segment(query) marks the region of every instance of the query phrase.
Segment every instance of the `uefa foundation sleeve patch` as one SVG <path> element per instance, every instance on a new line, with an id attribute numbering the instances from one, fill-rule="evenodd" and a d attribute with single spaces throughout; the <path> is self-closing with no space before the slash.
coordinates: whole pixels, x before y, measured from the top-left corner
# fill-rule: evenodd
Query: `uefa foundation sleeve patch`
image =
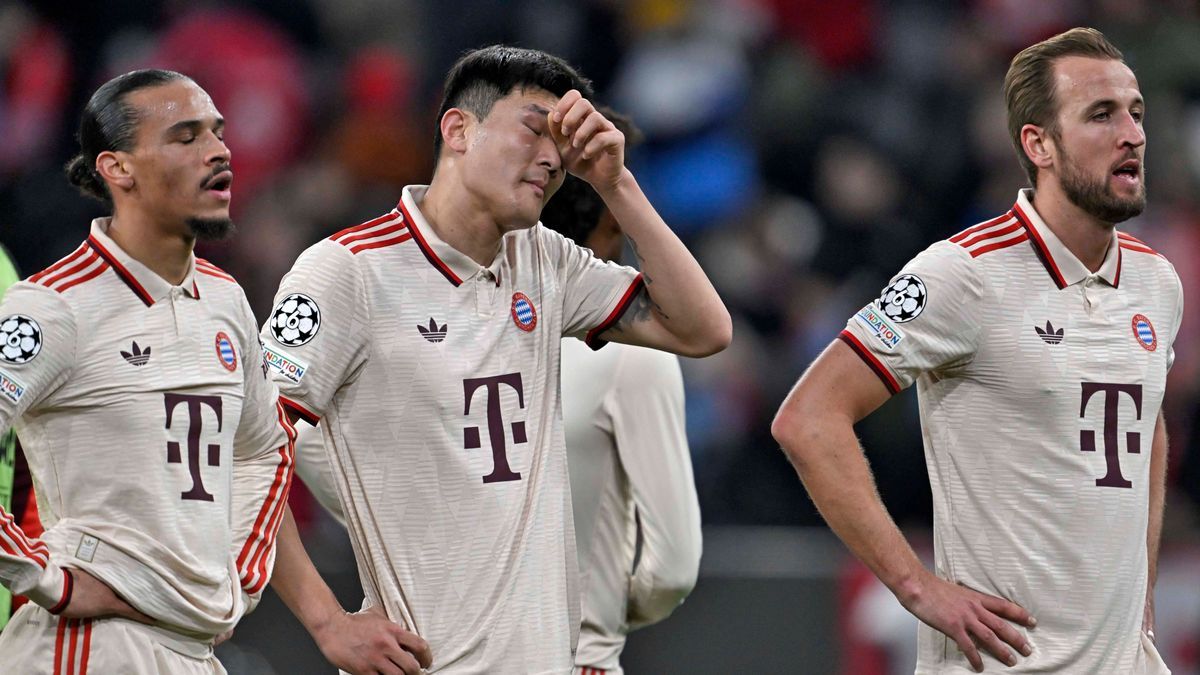
<path id="1" fill-rule="evenodd" d="M 25 385 L 10 374 L 0 369 L 0 395 L 2 395 L 13 403 L 19 403 L 25 392 Z"/>

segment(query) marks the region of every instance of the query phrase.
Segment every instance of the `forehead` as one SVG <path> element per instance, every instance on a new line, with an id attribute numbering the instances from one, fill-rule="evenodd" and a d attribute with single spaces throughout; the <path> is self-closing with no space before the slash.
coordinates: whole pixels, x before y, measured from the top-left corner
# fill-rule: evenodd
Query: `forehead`
<path id="1" fill-rule="evenodd" d="M 1057 60 L 1054 65 L 1055 94 L 1060 104 L 1064 106 L 1087 106 L 1098 101 L 1108 100 L 1126 103 L 1142 100 L 1136 77 L 1127 65 L 1117 60 L 1071 56 Z"/>
<path id="2" fill-rule="evenodd" d="M 556 106 L 560 98 L 550 92 L 539 87 L 527 87 L 522 89 L 518 87 L 509 92 L 506 96 L 498 100 L 494 107 L 505 109 L 523 110 L 527 109 L 531 110 L 538 109 L 548 112 Z"/>
<path id="3" fill-rule="evenodd" d="M 139 131 L 163 130 L 178 122 L 191 120 L 206 121 L 221 117 L 208 94 L 195 83 L 189 80 L 176 80 L 162 85 L 141 89 L 131 93 L 126 97 L 126 101 L 138 111 Z"/>

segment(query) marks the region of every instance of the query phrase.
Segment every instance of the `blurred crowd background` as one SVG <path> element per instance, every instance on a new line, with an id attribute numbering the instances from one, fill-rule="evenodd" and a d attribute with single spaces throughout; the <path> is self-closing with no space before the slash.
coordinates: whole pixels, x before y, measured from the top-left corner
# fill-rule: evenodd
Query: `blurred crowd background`
<path id="1" fill-rule="evenodd" d="M 1010 58 L 1024 46 L 1076 25 L 1095 25 L 1120 47 L 1139 79 L 1147 104 L 1149 209 L 1124 227 L 1173 260 L 1190 299 L 1165 402 L 1172 446 L 1164 557 L 1180 562 L 1181 589 L 1200 586 L 1196 553 L 1200 532 L 1200 151 L 1200 6 L 1193 0 L 505 0 L 320 0 L 35 2 L 0 0 L 0 238 L 28 275 L 73 250 L 102 208 L 71 190 L 63 175 L 80 109 L 97 86 L 116 74 L 147 66 L 179 69 L 208 90 L 227 120 L 227 142 L 233 152 L 236 235 L 229 243 L 202 246 L 202 254 L 240 279 L 260 320 L 267 315 L 278 281 L 301 251 L 320 238 L 390 209 L 405 184 L 427 182 L 441 78 L 463 49 L 501 42 L 549 50 L 576 64 L 596 85 L 599 99 L 631 115 L 648 139 L 633 155 L 633 170 L 653 201 L 706 268 L 735 317 L 735 344 L 716 358 L 685 362 L 689 435 L 705 526 L 823 526 L 769 432 L 771 416 L 795 379 L 857 309 L 877 295 L 892 274 L 929 243 L 1008 209 L 1025 181 L 1007 135 L 1001 83 Z M 901 525 L 919 536 L 930 527 L 931 511 L 915 398 L 910 390 L 859 426 L 885 501 Z M 838 565 L 843 672 L 884 672 L 853 625 L 854 599 L 871 591 L 852 564 Z M 1166 656 L 1179 673 L 1200 667 L 1200 597 L 1176 622 L 1188 626 Z M 313 537 L 334 536 L 300 489 L 293 502 Z M 711 538 L 705 555 L 734 555 L 714 548 Z"/>

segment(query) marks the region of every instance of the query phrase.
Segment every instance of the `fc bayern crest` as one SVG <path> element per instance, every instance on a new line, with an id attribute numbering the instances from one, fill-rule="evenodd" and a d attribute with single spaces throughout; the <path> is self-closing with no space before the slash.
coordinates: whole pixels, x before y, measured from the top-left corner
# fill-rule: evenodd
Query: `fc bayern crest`
<path id="1" fill-rule="evenodd" d="M 42 344 L 42 334 L 39 324 L 33 319 L 27 316 L 17 314 L 8 316 L 0 321 L 0 360 L 14 364 L 22 364 L 30 361 L 39 354 Z"/>
<path id="2" fill-rule="evenodd" d="M 884 289 L 878 301 L 880 311 L 889 319 L 897 323 L 902 323 L 910 321 L 920 315 L 926 304 L 928 294 L 925 285 L 921 279 L 915 275 L 909 274 L 903 274 L 896 278 L 888 287 Z"/>
<path id="3" fill-rule="evenodd" d="M 511 310 L 511 315 L 513 320 L 517 327 L 526 332 L 530 332 L 534 330 L 537 324 L 537 314 L 533 304 L 529 298 L 523 293 L 518 292 L 513 295 Z"/>
<path id="4" fill-rule="evenodd" d="M 223 332 L 217 332 L 215 339 L 215 346 L 218 358 L 223 367 L 232 372 L 236 370 L 237 364 L 237 355 L 233 343 L 227 335 Z"/>
<path id="5" fill-rule="evenodd" d="M 1155 351 L 1157 347 L 1157 342 L 1155 329 L 1149 319 L 1145 316 L 1141 314 L 1135 314 L 1132 319 L 1131 324 L 1133 333 L 1139 344 L 1148 351 Z"/>
<path id="6" fill-rule="evenodd" d="M 312 340 L 319 330 L 321 323 L 321 315 L 317 303 L 310 297 L 304 294 L 294 293 L 283 298 L 272 313 L 269 323 L 273 337 L 282 345 L 293 347 L 305 344 Z"/>

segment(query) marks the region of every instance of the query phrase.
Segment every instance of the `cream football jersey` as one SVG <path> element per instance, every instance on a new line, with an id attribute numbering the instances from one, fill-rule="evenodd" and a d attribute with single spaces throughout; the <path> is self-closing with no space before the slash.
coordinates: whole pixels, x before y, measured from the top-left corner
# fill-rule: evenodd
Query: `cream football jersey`
<path id="1" fill-rule="evenodd" d="M 676 355 L 620 343 L 595 353 L 574 339 L 562 341 L 563 414 L 569 463 L 582 595 L 582 620 L 576 657 L 577 673 L 597 672 L 621 673 L 619 658 L 630 630 L 660 621 L 670 615 L 694 587 L 701 554 L 700 514 L 685 429 L 683 378 Z"/>
<path id="2" fill-rule="evenodd" d="M 916 381 L 926 456 L 933 497 L 936 573 L 942 578 L 1019 603 L 1037 617 L 1038 627 L 1026 632 L 1034 653 L 1010 669 L 985 655 L 986 669 L 998 672 L 1110 673 L 1167 672 L 1141 631 L 1147 580 L 1147 526 L 1151 444 L 1182 313 L 1182 289 L 1173 267 L 1165 258 L 1129 235 L 1115 231 L 1103 265 L 1093 274 L 1052 233 L 1033 208 L 1027 189 L 1009 212 L 935 244 L 910 262 L 877 299 L 856 313 L 840 337 L 858 353 L 893 393 Z M 966 673 L 972 670 L 951 639 L 921 624 L 917 673 Z"/>
<path id="3" fill-rule="evenodd" d="M 203 639 L 230 629 L 256 603 L 273 567 L 275 538 L 291 478 L 291 429 L 266 370 L 254 319 L 241 288 L 230 276 L 202 259 L 194 259 L 184 282 L 174 287 L 122 251 L 107 234 L 110 218 L 94 220 L 89 238 L 71 255 L 11 288 L 0 305 L 0 429 L 14 422 L 29 462 L 45 532 L 41 540 L 26 538 L 7 513 L 0 512 L 0 581 L 55 612 L 68 598 L 66 566 L 82 569 L 101 579 L 139 610 L 178 632 Z"/>
<path id="4" fill-rule="evenodd" d="M 599 344 L 598 335 L 619 318 L 643 283 L 634 270 L 601 261 L 541 225 L 507 234 L 492 264 L 481 266 L 440 240 L 418 210 L 425 188 L 405 188 L 401 202 L 388 214 L 337 234 L 306 250 L 280 284 L 276 307 L 261 332 L 284 402 L 310 421 L 320 421 L 368 602 L 383 605 L 390 617 L 423 636 L 434 650 L 433 673 L 561 673 L 570 669 L 579 616 L 576 557 L 559 397 L 559 340 L 566 334 Z"/>

